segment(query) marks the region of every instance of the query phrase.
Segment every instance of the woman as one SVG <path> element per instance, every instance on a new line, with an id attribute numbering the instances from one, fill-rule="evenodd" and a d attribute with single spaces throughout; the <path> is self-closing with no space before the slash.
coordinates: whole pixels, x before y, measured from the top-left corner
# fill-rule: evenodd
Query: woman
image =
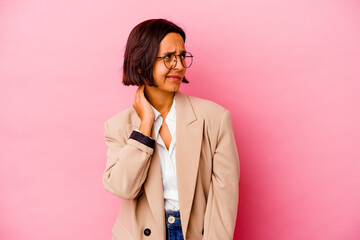
<path id="1" fill-rule="evenodd" d="M 113 239 L 123 240 L 132 239 L 151 239 L 160 240 L 191 239 L 222 240 L 233 239 L 238 203 L 238 184 L 240 175 L 239 160 L 229 111 L 216 103 L 195 97 L 186 95 L 178 90 L 182 82 L 188 83 L 185 77 L 186 68 L 192 65 L 192 55 L 185 50 L 185 32 L 173 23 L 163 19 L 151 19 L 138 24 L 130 33 L 126 47 L 123 70 L 123 84 L 128 85 L 135 85 L 139 86 L 132 106 L 109 119 L 104 125 L 105 129 L 104 135 L 108 147 L 106 169 L 103 176 L 103 183 L 106 190 L 123 199 L 120 212 L 113 228 Z"/>

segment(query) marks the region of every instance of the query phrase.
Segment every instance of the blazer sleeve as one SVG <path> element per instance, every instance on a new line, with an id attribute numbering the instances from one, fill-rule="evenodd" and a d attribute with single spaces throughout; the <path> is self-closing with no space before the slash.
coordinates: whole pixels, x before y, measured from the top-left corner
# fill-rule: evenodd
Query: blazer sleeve
<path id="1" fill-rule="evenodd" d="M 225 240 L 232 240 L 233 238 L 237 215 L 238 201 L 239 192 L 238 187 L 240 176 L 240 167 L 239 160 L 231 119 L 231 113 L 226 109 L 222 117 L 222 118 L 217 140 L 216 148 L 213 157 L 213 165 L 212 176 L 205 214 L 204 227 L 204 240 L 211 240 L 220 239 Z"/>
<path id="2" fill-rule="evenodd" d="M 104 138 L 106 139 L 106 143 L 108 147 L 107 152 L 107 159 L 105 173 L 104 171 L 102 181 L 105 189 L 119 197 L 126 199 L 135 199 L 142 193 L 143 189 L 142 187 L 147 175 L 151 160 L 155 145 L 155 141 L 139 132 L 134 130 L 128 138 L 124 136 L 119 137 L 115 137 L 114 132 L 109 128 L 109 124 L 105 121 L 104 126 Z"/>

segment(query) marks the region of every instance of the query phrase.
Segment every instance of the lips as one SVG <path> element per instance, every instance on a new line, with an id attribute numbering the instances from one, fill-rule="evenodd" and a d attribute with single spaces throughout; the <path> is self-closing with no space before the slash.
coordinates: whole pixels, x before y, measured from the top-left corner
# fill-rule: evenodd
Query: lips
<path id="1" fill-rule="evenodd" d="M 180 81 L 181 80 L 181 76 L 179 75 L 168 75 L 167 78 L 171 79 L 169 80 Z"/>

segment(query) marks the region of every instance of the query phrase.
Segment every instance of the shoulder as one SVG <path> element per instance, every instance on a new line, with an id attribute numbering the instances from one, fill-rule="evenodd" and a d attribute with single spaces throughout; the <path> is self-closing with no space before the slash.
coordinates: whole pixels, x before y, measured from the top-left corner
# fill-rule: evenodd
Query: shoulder
<path id="1" fill-rule="evenodd" d="M 188 96 L 190 102 L 193 108 L 195 114 L 197 118 L 202 120 L 204 124 L 204 132 L 206 132 L 205 136 L 209 141 L 212 152 L 216 148 L 219 138 L 223 132 L 224 133 L 228 134 L 232 132 L 232 127 L 231 114 L 229 110 L 223 106 L 213 101 L 197 97 L 192 96 Z"/>
<path id="2" fill-rule="evenodd" d="M 135 110 L 132 106 L 122 111 L 115 114 L 109 118 L 105 121 L 105 125 L 106 125 L 111 129 L 121 129 L 125 128 L 129 125 L 135 124 L 137 121 L 137 115 Z"/>
<path id="3" fill-rule="evenodd" d="M 204 129 L 212 140 L 216 141 L 220 132 L 220 130 L 230 126 L 232 126 L 231 114 L 228 109 L 213 101 L 197 97 L 192 96 L 188 96 L 192 106 L 195 114 L 198 119 L 203 119 L 204 123 Z"/>
<path id="4" fill-rule="evenodd" d="M 189 99 L 193 107 L 194 111 L 198 117 L 202 117 L 206 119 L 221 119 L 223 115 L 227 112 L 230 112 L 226 108 L 217 103 L 210 100 L 192 96 L 188 96 Z"/>

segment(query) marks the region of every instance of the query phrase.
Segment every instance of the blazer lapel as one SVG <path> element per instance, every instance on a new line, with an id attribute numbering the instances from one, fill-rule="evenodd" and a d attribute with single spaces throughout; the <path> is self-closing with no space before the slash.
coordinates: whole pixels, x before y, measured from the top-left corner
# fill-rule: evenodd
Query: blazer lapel
<path id="1" fill-rule="evenodd" d="M 192 206 L 199 163 L 203 131 L 203 119 L 196 116 L 188 96 L 178 91 L 175 96 L 176 100 L 176 144 L 175 148 L 176 152 L 176 163 L 177 177 L 180 212 L 183 232 L 185 239 L 191 210 Z"/>

